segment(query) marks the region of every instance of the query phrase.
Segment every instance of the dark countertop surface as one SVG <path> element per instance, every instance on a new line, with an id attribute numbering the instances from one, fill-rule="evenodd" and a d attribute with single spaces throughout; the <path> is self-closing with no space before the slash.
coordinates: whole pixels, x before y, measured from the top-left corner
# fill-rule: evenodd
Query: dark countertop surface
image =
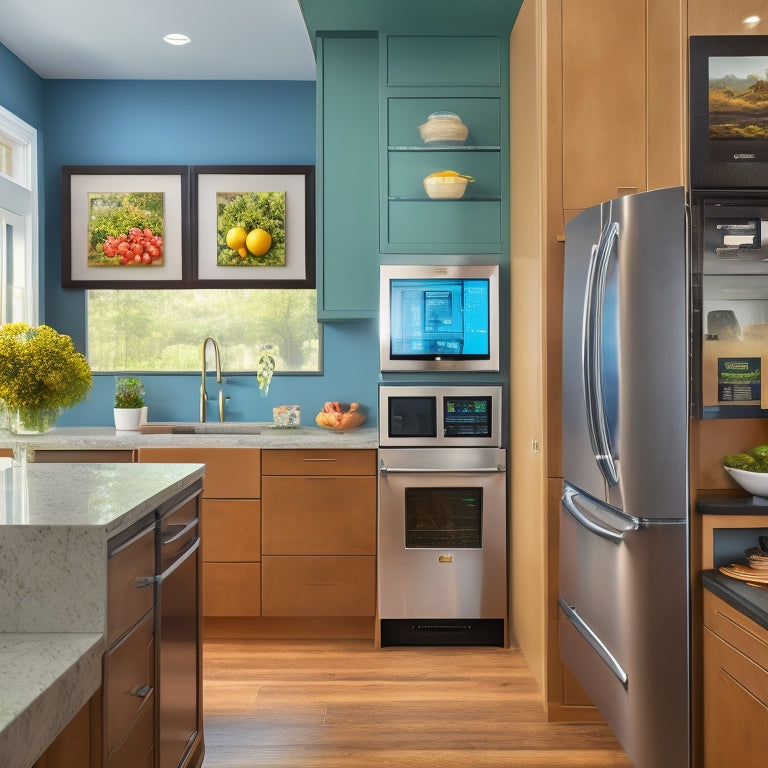
<path id="1" fill-rule="evenodd" d="M 703 586 L 764 628 L 768 630 L 768 590 L 752 586 L 746 583 L 723 574 L 718 570 L 706 570 L 702 572 Z"/>

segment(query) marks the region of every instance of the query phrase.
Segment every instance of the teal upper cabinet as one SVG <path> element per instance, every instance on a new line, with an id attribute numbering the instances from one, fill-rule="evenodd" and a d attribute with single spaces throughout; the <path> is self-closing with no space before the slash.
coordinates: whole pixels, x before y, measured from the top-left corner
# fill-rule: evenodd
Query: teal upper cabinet
<path id="1" fill-rule="evenodd" d="M 382 147 L 380 164 L 381 194 L 380 247 L 382 254 L 409 254 L 502 253 L 506 242 L 508 177 L 505 146 L 506 124 L 506 42 L 496 36 L 455 36 L 391 35 L 382 39 L 382 60 L 386 62 L 381 89 L 380 130 L 387 143 Z M 431 199 L 424 188 L 424 177 L 447 169 L 472 178 L 460 199 Z M 419 128 L 438 112 L 456 115 L 465 129 L 467 137 L 423 138 Z"/>
<path id="2" fill-rule="evenodd" d="M 377 36 L 321 35 L 317 41 L 318 81 L 318 135 L 317 158 L 318 180 L 317 255 L 318 319 L 323 320 L 340 320 L 376 317 L 378 307 L 378 264 L 379 188 L 378 175 L 379 139 L 378 62 L 379 52 Z"/>

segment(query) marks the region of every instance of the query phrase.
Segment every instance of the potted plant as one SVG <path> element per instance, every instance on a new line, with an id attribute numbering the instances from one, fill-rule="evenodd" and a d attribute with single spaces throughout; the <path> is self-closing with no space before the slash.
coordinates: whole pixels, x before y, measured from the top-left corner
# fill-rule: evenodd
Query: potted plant
<path id="1" fill-rule="evenodd" d="M 145 389 L 141 380 L 135 377 L 117 378 L 114 412 L 115 426 L 117 430 L 136 430 L 140 427 L 142 412 L 145 407 L 144 397 Z"/>
<path id="2" fill-rule="evenodd" d="M 10 431 L 25 434 L 44 432 L 55 427 L 60 410 L 70 408 L 84 399 L 92 384 L 92 373 L 86 358 L 76 350 L 70 337 L 44 325 L 34 328 L 26 323 L 6 323 L 0 329 L 0 399 L 8 410 Z"/>

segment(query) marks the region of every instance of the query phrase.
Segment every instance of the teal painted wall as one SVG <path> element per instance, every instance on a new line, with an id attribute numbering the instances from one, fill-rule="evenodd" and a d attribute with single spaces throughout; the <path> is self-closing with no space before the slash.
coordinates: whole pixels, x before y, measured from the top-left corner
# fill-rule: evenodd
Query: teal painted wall
<path id="1" fill-rule="evenodd" d="M 272 165 L 315 164 L 315 82 L 271 81 L 157 81 L 43 80 L 0 45 L 0 103 L 39 130 L 41 185 L 41 244 L 43 321 L 72 336 L 80 350 L 85 348 L 85 298 L 83 290 L 61 288 L 61 165 L 190 164 Z M 375 423 L 378 370 L 378 333 L 375 321 L 324 326 L 324 369 L 322 375 L 275 375 L 267 398 L 260 397 L 255 377 L 230 377 L 225 383 L 229 418 L 233 420 L 271 420 L 271 407 L 283 403 L 300 404 L 309 422 L 326 400 L 359 401 L 368 411 L 371 424 Z M 194 374 L 145 376 L 151 420 L 198 420 L 200 376 Z M 91 398 L 61 416 L 60 425 L 112 425 L 114 376 L 96 375 Z"/>

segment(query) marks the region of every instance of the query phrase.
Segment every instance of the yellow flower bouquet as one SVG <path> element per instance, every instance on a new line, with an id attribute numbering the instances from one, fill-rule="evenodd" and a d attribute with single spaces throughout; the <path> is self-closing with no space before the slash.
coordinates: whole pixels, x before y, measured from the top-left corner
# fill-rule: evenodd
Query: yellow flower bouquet
<path id="1" fill-rule="evenodd" d="M 59 410 L 70 408 L 84 399 L 92 384 L 92 373 L 86 358 L 76 350 L 71 338 L 45 325 L 34 328 L 23 322 L 6 324 L 0 327 L 0 399 L 9 411 L 12 431 L 31 432 L 44 431 L 54 426 Z"/>

